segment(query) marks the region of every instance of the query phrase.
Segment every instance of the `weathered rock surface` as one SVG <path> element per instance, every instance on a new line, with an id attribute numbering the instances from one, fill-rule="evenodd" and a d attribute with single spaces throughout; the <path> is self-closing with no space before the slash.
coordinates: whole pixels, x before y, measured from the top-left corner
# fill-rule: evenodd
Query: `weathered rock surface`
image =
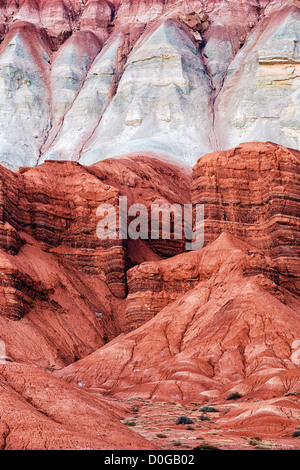
<path id="1" fill-rule="evenodd" d="M 0 450 L 74 450 L 155 449 L 156 447 L 124 425 L 119 421 L 127 410 L 115 402 L 92 395 L 73 387 L 41 370 L 27 365 L 9 363 L 0 366 Z"/>
<path id="2" fill-rule="evenodd" d="M 232 415 L 222 417 L 229 427 L 237 423 L 242 427 L 247 416 L 252 414 L 250 401 L 259 397 L 262 401 L 260 405 L 256 404 L 255 414 L 277 432 L 295 426 L 300 414 L 298 402 L 293 408 L 293 416 L 282 410 L 280 401 L 272 403 L 271 411 L 264 401 L 291 392 L 300 393 L 300 380 L 298 354 L 300 328 L 299 315 L 299 298 L 276 283 L 272 261 L 254 248 L 229 234 L 224 234 L 199 252 L 178 255 L 173 260 L 172 266 L 169 259 L 154 265 L 164 279 L 165 292 L 170 285 L 177 294 L 177 301 L 166 294 L 164 299 L 166 306 L 155 315 L 155 303 L 153 311 L 154 317 L 132 332 L 117 338 L 93 354 L 55 374 L 75 384 L 83 383 L 85 388 L 121 398 L 138 396 L 147 400 L 224 403 L 230 393 L 239 391 L 243 398 L 233 410 Z M 182 265 L 195 277 L 199 276 L 199 282 L 184 294 L 177 287 Z M 154 305 L 147 291 L 143 296 L 149 306 Z M 153 288 L 152 297 L 156 302 L 158 296 Z M 149 274 L 154 271 L 148 264 Z"/>
<path id="3" fill-rule="evenodd" d="M 299 203 L 299 163 L 300 153 L 271 143 L 253 143 L 243 145 L 231 150 L 207 155 L 201 158 L 194 168 L 192 198 L 194 204 L 204 204 L 204 244 L 209 244 L 226 231 L 248 242 L 256 248 L 252 260 L 244 269 L 245 276 L 263 273 L 273 281 L 299 295 L 300 270 L 299 259 L 299 234 L 300 230 L 299 219 L 300 208 Z M 126 317 L 127 329 L 134 329 L 147 321 L 160 310 L 212 274 L 206 261 L 205 269 L 202 269 L 196 252 L 190 254 L 188 263 L 186 257 L 177 259 L 172 258 L 162 263 L 143 263 L 128 271 L 127 276 L 128 293 L 126 309 Z M 266 265 L 264 261 L 264 253 L 268 254 L 272 262 Z"/>
<path id="4" fill-rule="evenodd" d="M 299 427 L 300 366 L 299 159 L 299 0 L 193 0 L 176 2 L 168 0 L 0 0 L 0 449 L 154 449 L 158 430 L 169 430 L 164 447 L 178 448 L 177 436 L 184 439 L 188 448 L 199 443 L 197 433 L 223 440 L 223 447 L 244 448 L 242 440 L 252 435 L 281 439 L 283 448 L 297 448 L 291 434 Z M 128 205 L 143 203 L 149 215 L 152 204 L 204 204 L 205 248 L 185 253 L 185 240 L 174 239 L 175 227 L 171 222 L 171 240 L 99 239 L 96 232 L 98 205 L 109 204 L 119 214 L 119 196 L 126 196 Z M 182 411 L 193 418 L 194 430 L 175 423 Z M 119 422 L 130 413 L 134 416 L 136 433 Z M 256 438 L 248 445 L 274 446 Z M 201 407 L 214 404 L 213 416 Z"/>
<path id="5" fill-rule="evenodd" d="M 231 150 L 207 155 L 199 160 L 193 171 L 193 187 L 192 196 L 193 204 L 204 204 L 205 216 L 205 243 L 209 243 L 224 232 L 229 232 L 269 254 L 278 270 L 281 282 L 293 291 L 299 293 L 300 267 L 300 226 L 299 222 L 300 206 L 299 196 L 300 192 L 299 168 L 300 152 L 270 143 L 251 143 L 242 145 Z"/>
<path id="6" fill-rule="evenodd" d="M 0 313 L 1 339 L 5 342 L 8 355 L 15 360 L 50 368 L 57 368 L 73 362 L 92 352 L 122 332 L 125 326 L 125 298 L 127 294 L 126 270 L 130 267 L 145 260 L 156 260 L 182 252 L 184 243 L 180 240 L 171 242 L 168 247 L 168 240 L 138 241 L 136 246 L 129 240 L 99 240 L 96 231 L 98 222 L 97 209 L 100 204 L 110 204 L 119 211 L 119 195 L 128 196 L 128 206 L 134 202 L 142 202 L 149 207 L 152 201 L 171 204 L 175 202 L 190 203 L 191 172 L 153 159 L 141 157 L 132 159 L 107 160 L 91 167 L 84 167 L 76 162 L 47 162 L 35 168 L 21 168 L 17 174 L 1 166 L 0 217 Z"/>
<path id="7" fill-rule="evenodd" d="M 213 151 L 229 149 L 245 141 L 272 141 L 288 147 L 299 148 L 299 0 L 280 1 L 224 0 L 177 2 L 157 0 L 129 1 L 25 0 L 21 1 L 1 1 L 0 10 L 0 163 L 14 170 L 23 165 L 33 166 L 48 159 L 75 160 L 87 164 L 129 153 L 148 154 L 194 165 L 200 156 Z"/>
<path id="8" fill-rule="evenodd" d="M 299 149 L 299 125 L 300 117 L 299 113 L 300 51 L 300 35 L 299 31 L 300 11 L 298 6 L 292 5 L 282 9 L 277 13 L 260 21 L 244 46 L 229 66 L 222 90 L 216 101 L 216 113 L 215 130 L 218 137 L 218 145 L 220 150 L 236 146 L 238 142 L 245 142 L 254 141 L 253 136 L 258 140 L 266 136 L 268 140 L 290 147 Z"/>
<path id="9" fill-rule="evenodd" d="M 128 295 L 126 301 L 126 332 L 87 357 L 55 373 L 59 377 L 76 384 L 82 384 L 86 390 L 95 391 L 121 399 L 132 399 L 138 396 L 143 400 L 215 403 L 221 408 L 216 423 L 223 428 L 280 434 L 284 431 L 291 434 L 299 419 L 299 396 L 300 390 L 299 357 L 300 312 L 299 291 L 299 152 L 270 143 L 243 144 L 233 150 L 210 154 L 200 159 L 194 168 L 192 198 L 194 203 L 205 204 L 205 247 L 198 251 L 183 253 L 165 260 L 149 260 L 134 267 L 127 272 Z M 228 403 L 227 397 L 238 392 L 240 396 L 238 403 Z"/>

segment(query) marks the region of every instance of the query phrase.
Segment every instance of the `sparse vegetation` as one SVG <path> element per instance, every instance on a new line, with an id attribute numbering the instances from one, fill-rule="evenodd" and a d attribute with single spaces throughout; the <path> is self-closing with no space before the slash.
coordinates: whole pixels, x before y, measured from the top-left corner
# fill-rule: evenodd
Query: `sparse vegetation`
<path id="1" fill-rule="evenodd" d="M 127 420 L 129 421 L 125 421 L 124 424 L 130 427 L 132 427 L 136 426 L 136 422 L 131 420 Z"/>
<path id="2" fill-rule="evenodd" d="M 226 400 L 236 400 L 243 397 L 242 396 L 239 392 L 238 392 L 233 392 L 227 396 Z"/>
<path id="3" fill-rule="evenodd" d="M 203 414 L 198 418 L 202 421 L 211 421 L 211 419 L 207 416 Z"/>
<path id="4" fill-rule="evenodd" d="M 162 433 L 159 433 L 155 435 L 158 436 L 156 437 L 163 439 L 169 437 L 167 435 Z"/>
<path id="5" fill-rule="evenodd" d="M 192 424 L 195 422 L 192 419 L 186 416 L 181 416 L 179 417 L 178 418 L 176 423 L 177 425 L 184 424 Z"/>
<path id="6" fill-rule="evenodd" d="M 197 450 L 195 451 L 202 450 L 220 450 L 219 448 L 213 445 L 206 443 L 204 443 L 197 446 L 192 450 Z"/>
<path id="7" fill-rule="evenodd" d="M 255 446 L 256 446 L 262 442 L 262 438 L 258 436 L 254 436 L 256 437 L 252 437 L 248 439 L 249 444 Z"/>
<path id="8" fill-rule="evenodd" d="M 300 437 L 300 430 L 295 430 L 292 435 L 292 437 Z"/>
<path id="9" fill-rule="evenodd" d="M 178 447 L 182 445 L 183 444 L 179 441 L 175 441 L 174 443 L 173 441 L 173 446 Z"/>

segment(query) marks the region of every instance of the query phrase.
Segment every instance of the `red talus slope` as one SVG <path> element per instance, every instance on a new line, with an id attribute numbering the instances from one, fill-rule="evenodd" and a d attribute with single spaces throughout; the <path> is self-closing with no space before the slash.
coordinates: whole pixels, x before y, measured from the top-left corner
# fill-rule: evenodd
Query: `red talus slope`
<path id="1" fill-rule="evenodd" d="M 126 273 L 128 266 L 149 259 L 160 259 L 160 255 L 170 255 L 182 251 L 182 242 L 168 247 L 166 243 L 149 246 L 141 242 L 134 248 L 124 240 L 101 240 L 97 237 L 96 229 L 99 218 L 96 213 L 98 206 L 105 203 L 112 204 L 118 212 L 119 194 L 128 195 L 128 204 L 134 200 L 145 201 L 148 207 L 151 200 L 190 202 L 190 173 L 154 160 L 127 158 L 117 162 L 107 161 L 93 167 L 84 167 L 74 162 L 48 162 L 36 168 L 22 168 L 17 174 L 1 167 L 0 218 L 0 313 L 1 339 L 6 342 L 7 354 L 15 360 L 26 361 L 46 367 L 60 367 L 82 358 L 118 335 L 124 329 L 125 297 L 127 292 Z M 179 180 L 183 189 L 177 189 Z"/>
<path id="2" fill-rule="evenodd" d="M 98 388 L 113 395 L 128 396 L 138 393 L 146 397 L 174 399 L 195 399 L 205 396 L 221 397 L 224 393 L 224 388 L 237 384 L 244 393 L 250 394 L 263 387 L 264 379 L 269 385 L 264 385 L 273 395 L 278 387 L 272 387 L 271 376 L 283 381 L 286 373 L 299 378 L 297 355 L 292 352 L 297 345 L 300 332 L 299 301 L 294 295 L 281 288 L 272 280 L 273 272 L 271 260 L 260 253 L 254 248 L 228 234 L 223 234 L 215 241 L 195 254 L 181 254 L 174 258 L 171 267 L 169 260 L 158 263 L 159 271 L 170 279 L 173 273 L 174 282 L 178 277 L 177 269 L 184 264 L 195 277 L 196 272 L 200 279 L 196 286 L 164 308 L 153 318 L 135 331 L 120 337 L 88 357 L 66 368 L 58 374 L 74 383 L 82 382 L 88 388 Z M 255 274 L 248 274 L 254 267 Z"/>
<path id="3" fill-rule="evenodd" d="M 87 393 L 75 388 L 37 368 L 19 364 L 0 365 L 0 450 L 76 450 L 151 449 L 156 448 L 119 421 L 127 411 L 115 403 Z"/>
<path id="4" fill-rule="evenodd" d="M 73 383 L 120 398 L 138 396 L 149 399 L 217 402 L 225 413 L 218 417 L 223 426 L 245 428 L 245 421 L 251 416 L 250 429 L 266 429 L 278 432 L 295 427 L 299 414 L 298 400 L 291 398 L 300 393 L 299 355 L 300 335 L 300 303 L 297 295 L 299 274 L 299 212 L 298 208 L 299 188 L 299 153 L 276 145 L 255 143 L 242 145 L 234 150 L 205 156 L 194 168 L 193 202 L 204 204 L 206 245 L 202 250 L 182 254 L 166 260 L 150 261 L 134 267 L 127 274 L 129 292 L 126 303 L 126 328 L 133 331 L 122 335 L 88 357 L 56 373 Z M 227 395 L 238 390 L 242 397 L 236 405 L 226 403 Z"/>

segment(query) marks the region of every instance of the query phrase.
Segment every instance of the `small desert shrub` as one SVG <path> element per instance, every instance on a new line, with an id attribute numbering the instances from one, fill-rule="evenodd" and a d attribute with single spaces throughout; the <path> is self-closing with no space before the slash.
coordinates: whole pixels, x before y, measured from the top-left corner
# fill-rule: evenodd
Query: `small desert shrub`
<path id="1" fill-rule="evenodd" d="M 211 421 L 209 417 L 203 414 L 198 418 L 202 421 Z"/>
<path id="2" fill-rule="evenodd" d="M 125 423 L 124 424 L 130 427 L 132 427 L 136 426 L 136 422 L 134 421 L 125 421 Z"/>
<path id="3" fill-rule="evenodd" d="M 169 437 L 167 435 L 162 433 L 159 433 L 155 435 L 159 438 L 163 438 L 162 439 Z"/>
<path id="4" fill-rule="evenodd" d="M 194 423 L 192 419 L 186 416 L 181 416 L 179 417 L 178 418 L 176 423 L 177 425 L 184 424 L 192 424 Z"/>
<path id="5" fill-rule="evenodd" d="M 195 430 L 195 428 L 193 426 L 189 425 L 188 425 L 186 429 L 189 430 Z"/>
<path id="6" fill-rule="evenodd" d="M 178 447 L 182 445 L 180 441 L 175 441 L 174 443 L 173 441 L 173 446 L 174 446 Z"/>
<path id="7" fill-rule="evenodd" d="M 219 412 L 219 410 L 213 407 L 206 405 L 202 407 L 199 411 L 203 412 L 204 413 L 210 413 Z"/>
<path id="8" fill-rule="evenodd" d="M 292 437 L 300 437 L 300 430 L 297 430 L 293 432 Z"/>
<path id="9" fill-rule="evenodd" d="M 195 451 L 202 450 L 220 450 L 219 448 L 210 444 L 203 443 L 198 446 L 197 446 L 192 450 L 197 450 Z"/>
<path id="10" fill-rule="evenodd" d="M 256 446 L 261 443 L 262 439 L 261 437 L 257 436 L 253 437 L 252 436 L 249 440 L 249 444 L 255 446 Z"/>
<path id="11" fill-rule="evenodd" d="M 238 392 L 233 392 L 227 396 L 226 400 L 236 400 L 242 397 L 242 395 Z"/>
<path id="12" fill-rule="evenodd" d="M 299 394 L 297 392 L 293 391 L 289 392 L 288 392 L 283 395 L 287 397 L 288 396 L 296 396 Z"/>

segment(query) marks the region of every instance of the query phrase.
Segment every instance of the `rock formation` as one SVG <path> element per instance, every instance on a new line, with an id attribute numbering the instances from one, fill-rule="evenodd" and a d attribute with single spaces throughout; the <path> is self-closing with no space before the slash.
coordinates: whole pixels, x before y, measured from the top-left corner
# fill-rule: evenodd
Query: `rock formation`
<path id="1" fill-rule="evenodd" d="M 271 260 L 253 247 L 228 234 L 222 234 L 219 238 L 195 254 L 182 254 L 175 257 L 171 266 L 169 260 L 143 267 L 145 272 L 148 267 L 149 283 L 143 285 L 148 291 L 140 291 L 138 296 L 128 296 L 128 320 L 134 319 L 139 305 L 142 318 L 147 322 L 125 336 L 116 339 L 84 359 L 56 373 L 58 377 L 66 379 L 74 384 L 83 383 L 85 388 L 123 399 L 138 396 L 147 400 L 195 402 L 206 403 L 213 402 L 225 408 L 227 396 L 234 392 L 239 392 L 243 398 L 229 416 L 220 417 L 222 424 L 231 428 L 235 423 L 247 429 L 243 416 L 252 415 L 252 400 L 260 398 L 262 404 L 256 406 L 255 415 L 265 414 L 265 422 L 279 434 L 282 428 L 292 430 L 299 418 L 299 404 L 292 406 L 293 414 L 289 416 L 289 399 L 285 398 L 285 404 L 273 400 L 291 392 L 299 394 L 300 381 L 298 356 L 299 320 L 299 298 L 276 283 L 276 271 Z M 182 265 L 189 274 L 186 278 L 185 293 L 178 288 Z M 161 279 L 161 290 L 155 290 L 151 275 L 159 270 Z M 143 313 L 147 307 L 152 310 L 153 319 Z M 188 286 L 191 276 L 194 282 Z M 274 412 L 267 409 L 271 406 Z"/>
<path id="2" fill-rule="evenodd" d="M 11 364 L 7 365 L 0 365 L 0 392 L 1 396 L 0 407 L 1 420 L 0 425 L 0 450 L 73 450 L 154 449 L 157 448 L 119 422 L 126 412 L 125 408 L 111 401 L 102 399 L 75 388 L 36 368 L 20 364 Z"/>
<path id="3" fill-rule="evenodd" d="M 229 149 L 243 142 L 270 141 L 292 148 L 299 148 L 299 1 L 231 0 L 148 1 L 62 0 L 13 1 L 3 0 L 0 5 L 0 163 L 15 171 L 21 166 L 34 166 L 48 159 L 74 160 L 89 165 L 104 159 L 131 153 L 149 155 L 194 165 L 201 156 L 209 152 Z"/>
<path id="4" fill-rule="evenodd" d="M 299 417 L 299 406 L 290 405 L 290 399 L 278 400 L 285 394 L 298 394 L 300 381 L 298 356 L 299 336 L 299 189 L 299 152 L 269 143 L 255 143 L 242 145 L 232 150 L 208 155 L 199 160 L 193 171 L 193 201 L 205 205 L 205 227 L 206 245 L 202 250 L 180 254 L 169 259 L 143 262 L 127 272 L 128 294 L 126 301 L 126 334 L 116 338 L 105 346 L 84 359 L 57 372 L 57 376 L 74 384 L 83 383 L 86 389 L 122 399 L 141 397 L 145 400 L 196 402 L 215 402 L 226 410 L 228 395 L 238 391 L 243 398 L 227 417 L 220 415 L 220 424 L 228 428 L 234 424 L 247 427 L 244 416 L 257 415 L 258 428 L 265 426 L 279 433 L 282 428 L 291 430 Z M 263 402 L 254 409 L 251 401 L 258 398 Z M 288 415 L 288 407 L 293 406 L 293 418 Z"/>
<path id="5" fill-rule="evenodd" d="M 299 294 L 300 259 L 299 234 L 299 170 L 300 152 L 270 143 L 253 143 L 243 145 L 228 151 L 211 154 L 199 159 L 193 170 L 193 185 L 192 198 L 194 204 L 203 204 L 205 208 L 205 243 L 209 243 L 222 233 L 227 231 L 246 241 L 269 254 L 277 267 L 281 282 L 293 291 Z"/>
<path id="6" fill-rule="evenodd" d="M 1 339 L 5 341 L 9 355 L 15 360 L 25 360 L 36 365 L 53 368 L 60 367 L 83 357 L 112 339 L 123 331 L 125 318 L 125 298 L 127 294 L 126 272 L 128 268 L 147 259 L 155 260 L 183 252 L 183 242 L 179 240 L 139 240 L 135 246 L 131 240 L 99 240 L 96 231 L 98 220 L 97 209 L 100 204 L 110 203 L 118 212 L 120 195 L 128 196 L 128 207 L 133 201 L 146 203 L 149 208 L 152 202 L 172 204 L 178 200 L 189 204 L 191 196 L 191 172 L 153 159 L 141 158 L 129 159 L 125 157 L 115 161 L 109 160 L 87 168 L 75 162 L 47 162 L 35 168 L 23 167 L 17 174 L 1 167 L 0 278 L 0 311 Z"/>
<path id="7" fill-rule="evenodd" d="M 69 0 L 0 0 L 0 449 L 95 449 L 99 450 L 205 448 L 211 443 L 225 449 L 266 448 L 296 449 L 300 415 L 300 386 L 299 137 L 299 0 Z M 185 220 L 176 218 L 188 204 L 194 206 L 188 229 L 198 230 L 197 205 L 204 207 L 204 247 L 189 252 Z M 123 225 L 139 227 L 134 218 L 142 213 L 146 221 L 134 237 L 123 236 Z M 163 235 L 161 205 L 169 214 L 169 238 Z M 99 236 L 101 230 L 110 236 Z"/>
<path id="8" fill-rule="evenodd" d="M 299 419 L 299 289 L 299 152 L 271 143 L 255 142 L 227 151 L 207 155 L 199 160 L 193 170 L 193 182 L 189 170 L 146 156 L 111 159 L 90 166 L 68 161 L 57 162 L 49 161 L 35 168 L 23 167 L 16 173 L 1 167 L 1 273 L 0 318 L 2 343 L 6 349 L 0 377 L 13 382 L 28 374 L 30 383 L 56 379 L 57 389 L 49 399 L 56 412 L 44 411 L 55 420 L 58 411 L 57 394 L 70 381 L 74 391 L 79 387 L 85 393 L 79 410 L 89 409 L 89 397 L 95 393 L 123 402 L 134 399 L 181 403 L 217 403 L 219 412 L 215 421 L 223 430 L 235 428 L 239 436 L 246 430 L 283 439 L 282 430 L 291 437 Z M 202 203 L 205 208 L 205 246 L 200 250 L 186 253 L 181 240 L 139 240 L 99 239 L 96 233 L 98 204 L 109 203 L 118 213 L 121 195 L 127 197 L 128 205 L 142 201 L 149 212 L 152 203 Z M 25 409 L 17 384 L 13 383 L 14 391 L 5 389 L 5 399 L 15 407 L 26 423 L 39 423 L 44 433 L 38 438 L 32 434 L 33 446 L 55 448 L 58 440 L 48 440 L 54 425 L 27 405 Z M 106 448 L 102 438 L 85 437 L 84 423 L 79 422 L 71 436 L 69 416 L 64 415 L 62 422 L 63 447 L 72 448 L 85 444 L 88 448 Z M 2 448 L 22 447 L 29 428 L 24 427 L 24 435 L 15 430 L 15 422 L 5 415 Z M 238 403 L 228 403 L 227 397 L 238 392 Z M 43 409 L 33 394 L 34 407 Z M 75 391 L 74 401 L 82 401 Z M 13 429 L 10 442 L 7 429 Z"/>

